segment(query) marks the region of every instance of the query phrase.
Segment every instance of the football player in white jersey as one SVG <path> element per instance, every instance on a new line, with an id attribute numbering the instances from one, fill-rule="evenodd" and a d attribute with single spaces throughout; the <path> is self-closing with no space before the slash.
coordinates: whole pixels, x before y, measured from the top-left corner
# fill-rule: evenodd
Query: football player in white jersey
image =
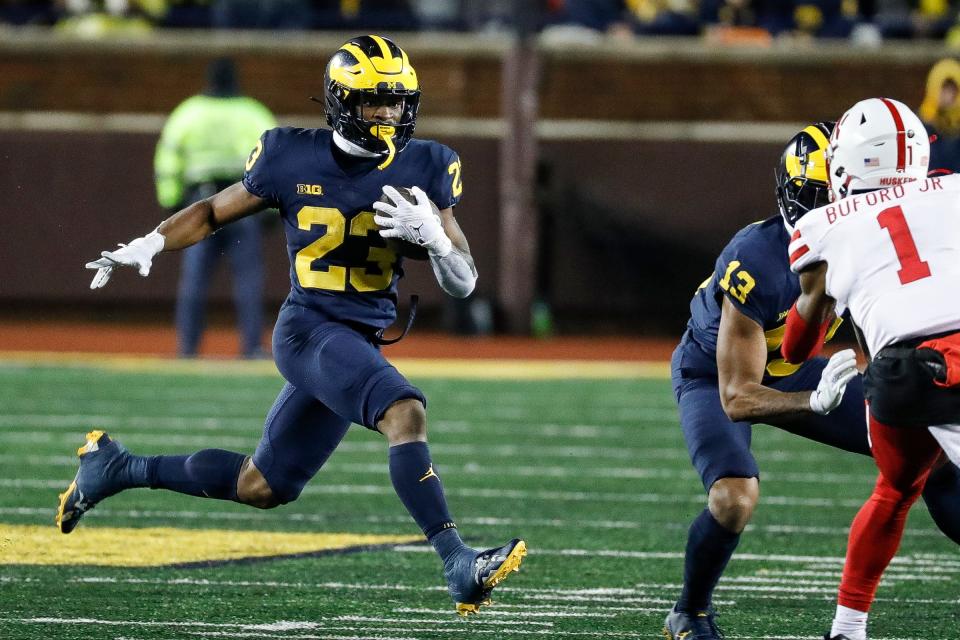
<path id="1" fill-rule="evenodd" d="M 933 466 L 944 452 L 956 463 L 960 462 L 960 285 L 960 175 L 927 178 L 930 142 L 923 124 L 909 108 L 894 99 L 876 98 L 858 102 L 841 117 L 831 137 L 827 163 L 832 203 L 806 214 L 798 223 L 789 248 L 791 269 L 800 274 L 801 296 L 789 313 L 782 351 L 788 362 L 801 362 L 819 351 L 832 317 L 848 309 L 870 361 L 864 379 L 871 445 L 880 474 L 872 494 L 853 520 L 834 622 L 826 640 L 866 640 L 866 618 L 882 574 L 899 546 L 909 508 L 917 499 Z"/>

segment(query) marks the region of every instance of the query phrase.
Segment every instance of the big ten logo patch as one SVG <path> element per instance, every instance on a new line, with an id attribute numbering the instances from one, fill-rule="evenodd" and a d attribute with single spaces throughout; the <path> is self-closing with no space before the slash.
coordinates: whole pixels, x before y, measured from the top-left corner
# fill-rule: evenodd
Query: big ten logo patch
<path id="1" fill-rule="evenodd" d="M 297 184 L 297 194 L 306 195 L 323 195 L 323 190 L 321 185 L 311 184 Z"/>

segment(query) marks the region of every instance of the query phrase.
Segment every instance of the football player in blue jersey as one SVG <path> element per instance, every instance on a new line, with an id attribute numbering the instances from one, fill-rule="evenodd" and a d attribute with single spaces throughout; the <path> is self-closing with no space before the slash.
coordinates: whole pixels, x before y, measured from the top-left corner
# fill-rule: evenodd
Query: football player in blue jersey
<path id="1" fill-rule="evenodd" d="M 388 38 L 370 35 L 350 39 L 327 63 L 324 81 L 326 117 L 332 129 L 279 128 L 266 131 L 248 158 L 243 180 L 170 216 L 153 231 L 86 265 L 96 271 L 91 288 L 103 287 L 118 267 L 133 267 L 146 277 L 155 254 L 191 246 L 229 223 L 271 206 L 280 209 L 290 263 L 291 291 L 280 311 L 273 337 L 273 356 L 286 383 L 266 418 L 262 439 L 252 456 L 214 448 L 178 456 L 134 456 L 103 432 L 92 431 L 79 451 L 80 463 L 75 480 L 61 496 L 56 521 L 63 534 L 74 530 L 84 513 L 114 493 L 133 487 L 148 487 L 269 508 L 293 501 L 336 448 L 352 422 L 383 433 L 389 446 L 389 474 L 398 496 L 441 557 L 449 591 L 461 616 L 473 613 L 488 602 L 491 590 L 521 563 L 527 547 L 521 539 L 481 552 L 461 542 L 428 450 L 424 394 L 385 360 L 380 350 L 383 332 L 396 318 L 397 284 L 403 273 L 401 252 L 427 256 L 441 288 L 454 297 L 465 297 L 472 291 L 477 275 L 466 239 L 452 213 L 462 193 L 461 164 L 456 153 L 441 143 L 412 139 L 420 97 L 419 81 L 406 53 Z M 405 198 L 396 187 L 410 187 Z"/>
<path id="2" fill-rule="evenodd" d="M 681 595 L 666 619 L 663 633 L 667 640 L 716 640 L 722 637 L 711 605 L 713 592 L 759 500 L 759 468 L 750 450 L 752 424 L 765 422 L 812 440 L 852 452 L 870 456 L 862 384 L 852 349 L 796 365 L 787 363 L 780 352 L 787 314 L 800 294 L 799 278 L 790 271 L 787 250 L 794 223 L 805 213 L 828 202 L 825 154 L 833 123 L 817 123 L 804 128 L 787 144 L 776 173 L 779 214 L 740 230 L 721 253 L 709 278 L 700 285 L 691 302 L 691 318 L 671 361 L 672 380 L 688 452 L 708 494 L 708 505 L 689 527 Z M 943 533 L 960 544 L 960 475 L 955 466 L 946 462 L 932 475 L 923 494 L 931 514 Z M 831 338 L 842 320 L 836 318 L 828 334 Z"/>

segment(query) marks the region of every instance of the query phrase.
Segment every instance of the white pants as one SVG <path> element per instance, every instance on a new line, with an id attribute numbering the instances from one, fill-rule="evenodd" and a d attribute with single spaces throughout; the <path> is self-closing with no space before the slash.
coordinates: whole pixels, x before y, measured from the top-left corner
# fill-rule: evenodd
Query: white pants
<path id="1" fill-rule="evenodd" d="M 941 425 L 928 427 L 928 429 L 949 458 L 955 465 L 960 466 L 960 425 Z"/>

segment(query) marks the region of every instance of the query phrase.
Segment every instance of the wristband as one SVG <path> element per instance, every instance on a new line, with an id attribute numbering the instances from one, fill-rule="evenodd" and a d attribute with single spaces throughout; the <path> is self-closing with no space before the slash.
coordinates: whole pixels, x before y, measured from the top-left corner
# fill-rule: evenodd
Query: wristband
<path id="1" fill-rule="evenodd" d="M 784 336 L 781 346 L 781 352 L 788 363 L 801 363 L 815 355 L 821 350 L 830 322 L 826 320 L 818 326 L 805 320 L 798 311 L 795 303 L 788 313 Z"/>

